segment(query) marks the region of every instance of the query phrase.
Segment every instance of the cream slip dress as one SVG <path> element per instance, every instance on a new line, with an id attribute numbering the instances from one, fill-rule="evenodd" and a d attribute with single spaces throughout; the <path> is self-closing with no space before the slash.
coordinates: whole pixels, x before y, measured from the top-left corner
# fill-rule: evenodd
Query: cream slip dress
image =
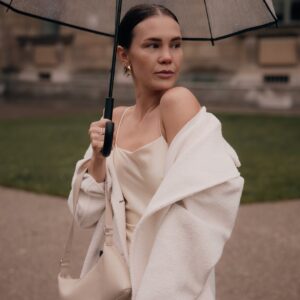
<path id="1" fill-rule="evenodd" d="M 153 195 L 155 193 L 163 178 L 165 159 L 168 147 L 168 145 L 162 134 L 157 138 L 133 151 L 126 150 L 117 146 L 119 129 L 125 114 L 131 107 L 127 107 L 124 111 L 121 117 L 117 130 L 115 144 L 112 152 L 114 164 L 116 169 L 117 175 L 125 201 L 126 227 L 126 235 L 128 251 L 129 255 L 131 240 L 132 242 L 132 236 L 135 226 L 141 217 Z M 160 119 L 159 121 L 159 128 L 160 126 Z"/>

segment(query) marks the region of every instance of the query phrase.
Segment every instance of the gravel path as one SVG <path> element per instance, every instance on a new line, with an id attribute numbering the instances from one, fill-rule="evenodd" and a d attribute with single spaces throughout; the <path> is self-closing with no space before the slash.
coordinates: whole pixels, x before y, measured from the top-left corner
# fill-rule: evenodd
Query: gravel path
<path id="1" fill-rule="evenodd" d="M 217 267 L 217 300 L 280 300 L 284 299 L 293 300 L 300 300 L 300 200 L 292 200 L 283 202 L 245 205 L 241 206 L 234 230 L 231 238 L 225 246 L 224 253 Z M 0 187 L 0 237 L 1 241 L 0 278 L 0 299 L 7 300 L 57 300 L 57 283 L 58 263 L 63 250 L 71 220 L 70 214 L 65 199 Z M 79 274 L 80 267 L 93 230 L 77 229 L 74 247 L 75 274 Z"/>

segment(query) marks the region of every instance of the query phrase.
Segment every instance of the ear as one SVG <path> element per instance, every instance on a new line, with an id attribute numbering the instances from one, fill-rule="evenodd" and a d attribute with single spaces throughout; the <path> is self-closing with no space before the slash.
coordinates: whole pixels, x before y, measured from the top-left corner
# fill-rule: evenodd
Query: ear
<path id="1" fill-rule="evenodd" d="M 129 63 L 129 59 L 127 51 L 125 48 L 119 45 L 117 47 L 117 54 L 122 64 L 127 65 Z"/>

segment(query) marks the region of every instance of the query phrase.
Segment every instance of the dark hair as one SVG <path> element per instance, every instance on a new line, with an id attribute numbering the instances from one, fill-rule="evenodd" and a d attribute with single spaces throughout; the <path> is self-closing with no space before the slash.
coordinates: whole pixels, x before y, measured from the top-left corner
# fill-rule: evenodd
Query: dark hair
<path id="1" fill-rule="evenodd" d="M 124 16 L 120 23 L 119 28 L 119 34 L 118 36 L 119 40 L 118 44 L 127 49 L 129 49 L 133 38 L 133 34 L 132 32 L 135 26 L 142 21 L 152 16 L 160 15 L 164 15 L 169 16 L 175 20 L 179 24 L 177 17 L 169 9 L 162 5 L 154 4 L 140 4 L 134 6 L 130 8 Z"/>

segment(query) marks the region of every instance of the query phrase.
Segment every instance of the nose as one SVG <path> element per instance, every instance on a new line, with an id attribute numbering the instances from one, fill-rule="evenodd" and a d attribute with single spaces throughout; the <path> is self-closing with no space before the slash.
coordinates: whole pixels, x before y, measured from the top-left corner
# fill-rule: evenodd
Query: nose
<path id="1" fill-rule="evenodd" d="M 159 60 L 160 63 L 168 63 L 172 62 L 172 55 L 170 51 L 169 47 L 164 47 L 162 50 Z"/>

